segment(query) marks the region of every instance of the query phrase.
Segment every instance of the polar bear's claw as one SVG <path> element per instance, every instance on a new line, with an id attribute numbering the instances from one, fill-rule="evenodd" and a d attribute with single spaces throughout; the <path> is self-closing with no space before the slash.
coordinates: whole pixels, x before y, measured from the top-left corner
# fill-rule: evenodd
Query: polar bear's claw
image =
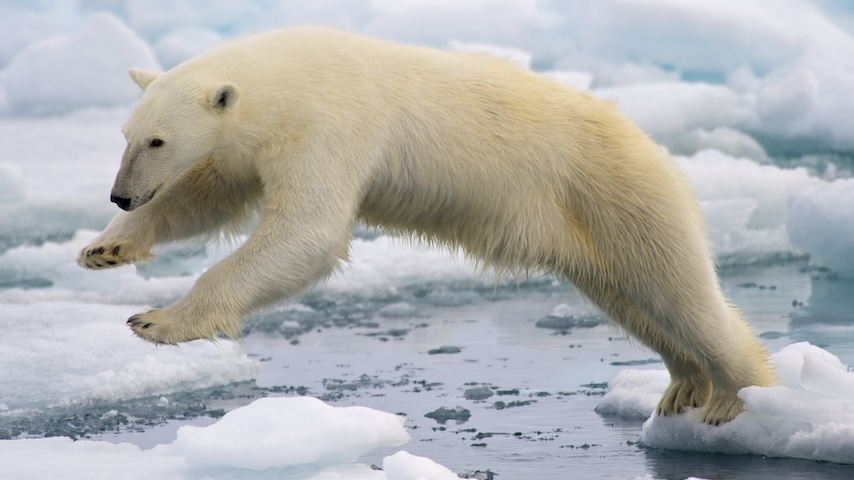
<path id="1" fill-rule="evenodd" d="M 191 322 L 182 319 L 180 313 L 168 307 L 161 309 L 154 309 L 147 312 L 134 315 L 129 318 L 126 323 L 135 334 L 144 340 L 160 345 L 176 345 L 180 343 L 202 338 L 213 339 L 213 334 L 207 335 L 196 330 Z"/>
<path id="2" fill-rule="evenodd" d="M 734 393 L 729 394 L 715 394 L 712 398 L 707 406 L 703 415 L 703 422 L 710 425 L 716 426 L 728 422 L 744 411 L 744 402 Z"/>
<path id="3" fill-rule="evenodd" d="M 703 378 L 694 381 L 686 380 L 673 380 L 664 393 L 656 409 L 656 413 L 663 416 L 683 414 L 688 408 L 696 408 L 704 406 L 708 401 L 711 391 L 711 384 L 707 378 Z"/>
<path id="4" fill-rule="evenodd" d="M 91 245 L 82 250 L 78 258 L 78 264 L 86 268 L 95 269 L 111 268 L 131 263 L 133 259 L 122 255 L 122 250 L 121 245 L 99 245 L 95 246 Z"/>
<path id="5" fill-rule="evenodd" d="M 78 264 L 82 267 L 95 270 L 118 267 L 149 258 L 150 254 L 134 247 L 130 242 L 104 242 L 102 243 L 94 243 L 84 248 L 80 253 L 77 260 Z"/>
<path id="6" fill-rule="evenodd" d="M 165 320 L 160 310 L 155 309 L 148 312 L 134 315 L 128 319 L 126 323 L 136 335 L 143 339 L 156 344 L 175 345 L 182 339 L 175 338 L 175 334 L 168 321 Z"/>

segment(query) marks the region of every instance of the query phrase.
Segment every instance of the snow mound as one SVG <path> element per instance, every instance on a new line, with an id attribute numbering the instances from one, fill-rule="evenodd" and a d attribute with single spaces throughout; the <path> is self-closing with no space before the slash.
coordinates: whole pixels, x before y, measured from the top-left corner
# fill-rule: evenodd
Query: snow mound
<path id="1" fill-rule="evenodd" d="M 0 405 L 6 406 L 0 414 L 11 415 L 20 410 L 46 409 L 93 401 L 116 401 L 209 387 L 253 378 L 260 368 L 257 361 L 249 359 L 241 347 L 235 342 L 193 342 L 178 348 L 153 350 L 149 345 L 130 335 L 124 322 L 129 316 L 142 310 L 142 306 L 114 306 L 63 301 L 39 301 L 29 304 L 0 303 L 0 316 L 4 325 L 4 333 L 0 339 Z"/>
<path id="2" fill-rule="evenodd" d="M 320 463 L 325 464 L 353 462 L 364 454 L 381 446 L 400 446 L 410 439 L 403 427 L 403 417 L 363 407 L 333 407 L 311 397 L 293 398 L 265 398 L 254 401 L 250 407 L 239 408 L 228 413 L 218 423 L 205 427 L 184 426 L 179 429 L 175 445 L 182 451 L 188 465 L 196 467 L 227 467 L 260 470 Z"/>
<path id="3" fill-rule="evenodd" d="M 214 32 L 200 28 L 181 28 L 171 32 L 159 40 L 154 46 L 154 51 L 158 59 L 164 68 L 168 69 L 188 59 L 214 47 L 223 41 L 223 37 Z"/>
<path id="4" fill-rule="evenodd" d="M 13 59 L 4 73 L 1 86 L 5 89 L 6 106 L 13 115 L 40 115 L 62 113 L 83 107 L 106 107 L 129 104 L 139 97 L 139 89 L 128 77 L 128 69 L 135 66 L 151 69 L 160 69 L 148 45 L 131 30 L 118 18 L 109 14 L 99 14 L 92 17 L 81 30 L 74 34 L 55 34 L 33 43 Z"/>
<path id="5" fill-rule="evenodd" d="M 769 165 L 763 165 L 751 160 L 734 158 L 714 150 L 704 150 L 689 158 L 676 158 L 691 181 L 703 211 L 718 260 L 721 264 L 748 263 L 764 256 L 772 255 L 782 252 L 791 253 L 795 251 L 788 238 L 785 227 L 788 213 L 787 202 L 788 196 L 803 189 L 821 185 L 826 182 L 811 176 L 804 168 L 784 169 Z"/>
<path id="6" fill-rule="evenodd" d="M 217 422 L 207 427 L 181 426 L 174 442 L 144 450 L 135 445 L 82 440 L 75 442 L 65 437 L 8 441 L 0 442 L 0 464 L 5 478 L 62 478 L 70 480 L 135 479 L 167 478 L 176 480 L 204 478 L 214 479 L 343 480 L 451 480 L 458 478 L 453 472 L 429 459 L 401 451 L 382 459 L 383 470 L 377 470 L 368 465 L 354 462 L 361 455 L 379 447 L 399 446 L 410 439 L 403 426 L 403 417 L 364 407 L 333 407 L 311 397 L 260 398 L 246 406 L 231 411 Z"/>
<path id="7" fill-rule="evenodd" d="M 460 477 L 447 468 L 427 458 L 415 456 L 404 451 L 400 451 L 383 459 L 383 468 L 389 480 L 458 480 Z"/>

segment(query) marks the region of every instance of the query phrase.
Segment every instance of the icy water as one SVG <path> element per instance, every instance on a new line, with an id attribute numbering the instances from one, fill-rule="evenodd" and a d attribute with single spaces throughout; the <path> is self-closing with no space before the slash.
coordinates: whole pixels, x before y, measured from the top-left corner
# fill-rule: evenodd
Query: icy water
<path id="1" fill-rule="evenodd" d="M 250 321 L 242 346 L 264 366 L 254 381 L 161 396 L 40 411 L 30 416 L 0 417 L 0 434 L 4 438 L 60 435 L 134 443 L 144 448 L 172 441 L 180 424 L 207 425 L 226 412 L 262 396 L 313 395 L 337 406 L 360 405 L 405 415 L 412 440 L 407 446 L 408 452 L 434 459 L 458 473 L 498 479 L 633 478 L 647 473 L 659 479 L 681 479 L 690 476 L 719 479 L 854 478 L 854 466 L 786 459 L 688 453 L 647 448 L 637 443 L 642 421 L 601 416 L 594 410 L 608 383 L 621 369 L 663 369 L 655 355 L 634 345 L 619 333 L 602 322 L 594 310 L 569 287 L 546 279 L 482 286 L 471 282 L 423 284 L 380 296 L 359 297 L 333 294 L 324 289 L 309 295 L 298 304 L 261 315 Z M 774 266 L 729 268 L 720 272 L 729 296 L 743 308 L 772 352 L 797 341 L 808 341 L 839 356 L 843 363 L 854 364 L 854 283 L 798 262 Z M 378 463 L 392 449 L 373 452 L 361 461 Z"/>

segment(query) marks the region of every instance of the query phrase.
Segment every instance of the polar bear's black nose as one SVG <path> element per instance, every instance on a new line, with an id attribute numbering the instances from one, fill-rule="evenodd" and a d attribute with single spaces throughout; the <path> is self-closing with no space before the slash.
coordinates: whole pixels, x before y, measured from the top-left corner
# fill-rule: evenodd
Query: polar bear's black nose
<path id="1" fill-rule="evenodd" d="M 111 195 L 110 200 L 118 206 L 123 210 L 128 211 L 130 204 L 130 199 Z"/>

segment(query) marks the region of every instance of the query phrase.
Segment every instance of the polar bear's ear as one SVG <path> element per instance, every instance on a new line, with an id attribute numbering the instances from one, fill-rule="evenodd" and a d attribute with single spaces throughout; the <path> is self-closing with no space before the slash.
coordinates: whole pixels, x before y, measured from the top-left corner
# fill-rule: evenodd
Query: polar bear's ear
<path id="1" fill-rule="evenodd" d="M 214 91 L 211 97 L 211 107 L 217 110 L 223 111 L 232 107 L 236 102 L 238 98 L 238 89 L 233 83 L 224 83 L 217 87 Z"/>
<path id="2" fill-rule="evenodd" d="M 156 79 L 159 75 L 159 73 L 139 68 L 130 68 L 129 73 L 134 82 L 144 91 L 150 83 Z"/>

